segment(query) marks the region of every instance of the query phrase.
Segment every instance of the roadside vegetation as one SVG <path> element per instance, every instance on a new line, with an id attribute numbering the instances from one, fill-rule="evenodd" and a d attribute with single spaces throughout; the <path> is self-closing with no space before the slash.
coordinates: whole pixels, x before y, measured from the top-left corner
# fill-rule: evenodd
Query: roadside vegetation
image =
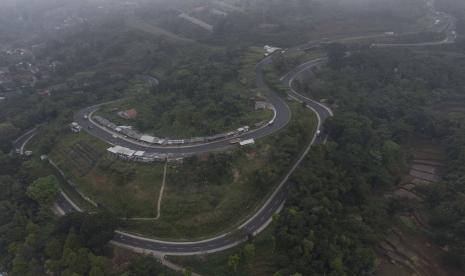
<path id="1" fill-rule="evenodd" d="M 293 162 L 311 139 L 316 127 L 315 118 L 310 111 L 300 104 L 292 103 L 293 117 L 288 127 L 274 136 L 258 140 L 254 146 L 238 149 L 223 153 L 212 153 L 186 159 L 182 164 L 169 167 L 161 211 L 162 215 L 158 221 L 125 221 L 122 226 L 129 231 L 151 235 L 155 237 L 173 239 L 189 239 L 207 237 L 222 231 L 230 230 L 244 220 L 258 208 L 262 205 L 291 166 Z"/>
<path id="2" fill-rule="evenodd" d="M 70 183 L 64 179 L 46 162 L 34 158 L 32 162 L 56 174 L 62 181 L 62 187 L 79 206 L 86 210 L 104 210 L 122 219 L 121 226 L 130 231 L 153 236 L 174 239 L 198 238 L 215 234 L 233 227 L 261 206 L 311 138 L 316 127 L 316 123 L 312 113 L 300 104 L 290 102 L 293 112 L 293 117 L 289 126 L 275 136 L 261 139 L 252 147 L 232 150 L 224 153 L 214 153 L 188 158 L 181 164 L 169 164 L 167 172 L 166 185 L 161 205 L 161 218 L 153 221 L 157 214 L 156 208 L 163 177 L 163 163 L 144 164 L 119 160 L 106 152 L 106 144 L 85 133 L 71 134 L 67 129 L 57 136 L 48 158 L 62 170 Z M 38 153 L 48 149 L 48 135 L 38 134 L 27 148 Z M 82 195 L 90 200 L 83 200 Z M 126 217 L 134 220 L 124 220 Z"/>
<path id="3" fill-rule="evenodd" d="M 296 88 L 317 99 L 327 99 L 336 114 L 324 124 L 330 139 L 328 145 L 315 147 L 291 179 L 293 189 L 284 210 L 276 219 L 272 239 L 276 246 L 268 268 L 278 275 L 348 274 L 386 273 L 386 266 L 376 266 L 396 259 L 395 271 L 402 273 L 434 271 L 442 275 L 461 275 L 463 254 L 461 250 L 460 221 L 464 219 L 461 210 L 462 184 L 460 180 L 463 125 L 461 103 L 463 99 L 463 77 L 465 66 L 465 58 L 460 42 L 457 46 L 440 49 L 351 49 L 334 45 L 328 47 L 329 65 L 302 76 L 300 81 L 295 83 Z M 419 137 L 443 142 L 447 160 L 451 162 L 442 181 L 413 189 L 412 194 L 422 197 L 424 204 L 418 206 L 414 197 L 383 196 L 402 187 L 413 157 L 411 143 L 419 144 Z M 180 262 L 190 264 L 208 275 L 215 275 L 206 269 L 219 263 L 227 263 L 223 252 L 202 258 L 181 258 Z M 387 241 L 399 246 L 399 239 L 413 244 L 408 247 L 396 247 L 400 254 L 421 254 L 419 259 L 396 258 L 395 252 L 381 244 Z M 419 221 L 407 214 L 412 210 L 419 210 L 426 218 Z M 415 243 L 431 242 L 437 250 L 419 247 Z M 231 262 L 236 262 L 238 254 L 231 253 Z M 233 265 L 224 274 L 235 273 Z M 351 55 L 347 57 L 342 53 L 351 50 Z M 423 263 L 424 252 L 430 252 Z M 415 264 L 403 266 L 410 261 Z M 427 232 L 418 227 L 427 227 Z"/>
<path id="4" fill-rule="evenodd" d="M 336 116 L 327 121 L 325 126 L 331 141 L 326 147 L 317 147 L 311 152 L 307 161 L 294 176 L 295 189 L 291 194 L 284 212 L 279 217 L 275 233 L 277 248 L 277 259 L 284 274 L 297 272 L 305 274 L 324 273 L 350 273 L 361 274 L 376 270 L 375 263 L 376 255 L 373 249 L 389 228 L 392 214 L 397 212 L 389 199 L 383 199 L 375 195 L 398 185 L 406 171 L 406 165 L 409 160 L 409 153 L 400 146 L 419 134 L 431 137 L 451 137 L 442 133 L 443 123 L 431 114 L 432 108 L 443 100 L 452 97 L 461 97 L 463 84 L 464 58 L 447 58 L 449 53 L 441 51 L 416 52 L 408 49 L 387 50 L 363 49 L 345 58 L 331 51 L 329 65 L 306 75 L 297 87 L 313 98 L 326 98 L 332 103 Z M 448 251 L 446 260 L 455 260 L 461 256 L 458 252 Z M 452 216 L 448 223 L 456 223 L 459 216 Z M 434 227 L 437 217 L 433 215 L 430 221 Z M 449 212 L 442 208 L 441 219 Z M 438 241 L 436 233 L 429 239 Z M 440 227 L 437 233 L 443 233 L 444 228 Z M 432 189 L 443 187 L 432 184 Z M 439 245 L 444 245 L 445 240 L 440 240 Z"/>
<path id="5" fill-rule="evenodd" d="M 274 275 L 277 268 L 274 257 L 276 243 L 273 234 L 276 225 L 271 224 L 266 230 L 259 235 L 239 246 L 217 253 L 194 256 L 183 257 L 177 256 L 168 256 L 169 260 L 175 263 L 191 269 L 195 272 L 207 276 L 225 276 L 242 275 L 246 276 L 265 275 Z"/>
<path id="6" fill-rule="evenodd" d="M 192 50 L 188 60 L 183 60 L 179 68 L 165 72 L 160 87 L 155 87 L 150 90 L 142 90 L 133 97 L 121 103 L 115 103 L 104 106 L 96 113 L 120 125 L 132 125 L 141 132 L 150 133 L 158 137 L 185 138 L 214 135 L 231 131 L 246 125 L 252 128 L 257 124 L 269 121 L 273 116 L 271 110 L 255 110 L 255 99 L 254 83 L 249 83 L 248 78 L 255 80 L 255 72 L 251 69 L 262 57 L 262 52 L 254 49 L 220 50 L 209 50 L 205 48 L 196 48 L 195 55 Z M 138 114 L 134 118 L 124 119 L 116 113 L 134 108 Z"/>
<path id="7" fill-rule="evenodd" d="M 119 255 L 106 245 L 113 236 L 113 232 L 117 226 L 117 220 L 109 213 L 94 213 L 90 215 L 78 213 L 58 218 L 53 214 L 56 210 L 53 204 L 59 195 L 59 177 L 52 168 L 44 162 L 35 159 L 25 160 L 13 158 L 0 151 L 0 208 L 1 212 L 0 221 L 0 271 L 7 271 L 12 275 L 45 275 L 49 273 L 56 275 L 89 275 L 93 276 L 121 274 L 140 275 L 141 271 L 147 271 L 154 275 L 161 273 L 165 275 L 179 275 L 164 268 L 155 260 L 142 257 L 134 256 L 123 263 L 113 263 Z"/>
<path id="8" fill-rule="evenodd" d="M 69 134 L 61 137 L 60 141 L 56 144 L 49 157 L 65 174 L 75 185 L 75 188 L 98 205 L 100 209 L 107 210 L 119 218 L 134 217 L 153 218 L 157 215 L 156 205 L 163 176 L 163 163 L 143 164 L 119 160 L 107 153 L 105 145 L 97 139 L 83 133 L 78 135 Z"/>
<path id="9" fill-rule="evenodd" d="M 129 216 L 154 216 L 161 182 L 162 165 L 135 164 L 109 158 L 103 143 L 84 134 L 70 135 L 67 127 L 75 111 L 90 105 L 130 96 L 135 104 L 145 105 L 141 97 L 146 96 L 151 106 L 164 105 L 154 110 L 144 107 L 137 127 L 168 135 L 188 136 L 212 132 L 270 117 L 268 113 L 251 114 L 247 99 L 262 92 L 255 90 L 255 64 L 263 55 L 263 44 L 285 47 L 316 39 L 324 41 L 336 38 L 372 36 L 347 46 L 329 45 L 326 49 L 330 64 L 314 72 L 304 74 L 294 87 L 315 99 L 326 99 L 336 113 L 325 125 L 329 137 L 328 144 L 315 147 L 290 180 L 292 185 L 290 196 L 282 213 L 274 218 L 273 226 L 256 238 L 226 252 L 205 256 L 171 259 L 206 275 L 363 275 L 380 273 L 379 261 L 399 264 L 380 243 L 392 240 L 391 235 L 398 230 L 393 245 L 409 242 L 410 247 L 397 246 L 394 255 L 416 247 L 415 243 L 431 244 L 415 265 L 428 272 L 430 267 L 447 267 L 445 275 L 463 275 L 465 260 L 464 219 L 464 105 L 465 43 L 462 38 L 454 45 L 416 49 L 372 49 L 367 46 L 378 39 L 381 32 L 396 32 L 395 42 L 417 42 L 440 38 L 436 32 L 430 32 L 431 21 L 423 0 L 396 0 L 356 1 L 349 6 L 345 1 L 239 1 L 234 5 L 214 0 L 211 6 L 228 14 L 216 16 L 207 9 L 194 9 L 206 2 L 175 0 L 130 7 L 127 1 L 112 1 L 112 5 L 78 1 L 41 1 L 20 7 L 21 0 L 6 1 L 0 10 L 0 68 L 21 76 L 15 68 L 30 63 L 38 69 L 31 84 L 16 84 L 12 92 L 2 86 L 0 93 L 14 95 L 0 100 L 0 269 L 14 275 L 178 275 L 163 268 L 152 258 L 126 255 L 107 246 L 114 230 L 119 227 L 157 237 L 185 239 L 211 236 L 221 230 L 230 230 L 262 204 L 314 131 L 315 121 L 301 104 L 292 103 L 294 118 L 288 128 L 274 136 L 258 141 L 255 147 L 186 159 L 184 164 L 170 165 L 160 221 L 153 222 L 122 221 L 117 218 Z M 443 153 L 441 177 L 438 181 L 412 189 L 411 193 L 421 199 L 421 204 L 405 198 L 385 197 L 401 188 L 414 162 L 410 144 L 419 146 L 418 137 L 433 141 L 435 150 Z M 267 74 L 267 82 L 284 95 L 284 88 L 278 81 L 285 71 L 315 54 L 309 52 L 275 59 Z M 40 134 L 31 141 L 32 158 L 10 156 L 11 141 L 26 130 L 40 125 Z M 53 202 L 60 197 L 60 188 L 91 214 L 73 214 L 58 218 Z M 438 5 L 458 18 L 458 34 L 465 32 L 463 0 L 436 0 Z M 46 153 L 80 189 L 100 204 L 98 209 L 82 199 L 54 168 L 38 157 Z M 179 17 L 179 9 L 213 26 L 211 32 Z M 146 76 L 159 78 L 161 85 L 156 87 L 144 80 Z M 26 48 L 26 56 L 7 54 L 7 50 L 18 50 Z M 63 24 L 77 18 L 69 15 L 81 16 L 78 24 Z M 424 255 L 434 248 L 435 253 L 427 256 L 428 265 L 424 264 Z M 413 274 L 412 268 L 405 264 L 401 271 Z M 176 102 L 166 94 L 176 94 Z M 421 213 L 418 221 L 411 213 Z"/>

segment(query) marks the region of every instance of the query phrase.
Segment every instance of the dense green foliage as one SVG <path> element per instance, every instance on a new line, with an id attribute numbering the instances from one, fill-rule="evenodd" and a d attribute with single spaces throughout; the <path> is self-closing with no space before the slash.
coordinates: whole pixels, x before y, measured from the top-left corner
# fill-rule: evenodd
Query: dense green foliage
<path id="1" fill-rule="evenodd" d="M 37 202 L 42 205 L 49 205 L 54 202 L 57 198 L 59 193 L 58 188 L 58 181 L 55 176 L 46 176 L 48 177 L 43 177 L 36 180 L 27 188 L 26 194 L 31 198 Z"/>
<path id="2" fill-rule="evenodd" d="M 57 179 L 53 176 L 48 176 L 34 160 L 24 161 L 12 158 L 0 152 L 0 225 L 0 271 L 8 271 L 12 276 L 39 275 L 87 275 L 91 276 L 114 275 L 144 275 L 148 276 L 165 273 L 169 273 L 151 258 L 144 261 L 136 259 L 128 268 L 124 266 L 114 267 L 108 257 L 107 243 L 113 236 L 113 232 L 116 227 L 116 220 L 108 213 L 86 214 L 76 213 L 56 219 L 50 209 L 52 199 L 56 197 L 57 189 Z M 152 266 L 150 270 L 145 269 Z"/>
<path id="3" fill-rule="evenodd" d="M 293 190 L 285 210 L 279 218 L 279 225 L 275 233 L 277 242 L 279 260 L 285 274 L 299 272 L 305 275 L 323 274 L 330 275 L 364 275 L 373 272 L 375 255 L 372 248 L 387 226 L 389 205 L 385 200 L 371 200 L 375 193 L 396 184 L 403 172 L 405 160 L 399 145 L 415 134 L 437 136 L 440 123 L 430 116 L 429 108 L 443 98 L 460 94 L 464 83 L 465 61 L 463 57 L 445 58 L 445 53 L 430 53 L 426 55 L 406 50 L 388 50 L 362 49 L 343 59 L 337 54 L 331 54 L 330 66 L 317 71 L 306 83 L 298 86 L 310 93 L 316 98 L 327 98 L 338 106 L 336 115 L 324 125 L 332 141 L 326 146 L 314 149 L 302 168 L 293 178 Z M 453 244 L 459 240 L 460 222 L 464 215 L 458 211 L 463 205 L 458 199 L 454 201 L 446 200 L 448 194 L 452 196 L 458 189 L 439 197 L 436 208 L 436 224 L 440 225 L 442 241 L 457 249 L 452 253 L 459 259 L 462 255 L 459 243 Z M 453 156 L 462 167 L 460 152 L 455 147 Z M 455 171 L 457 176 L 452 183 L 460 184 L 460 174 Z M 455 143 L 448 144 L 461 147 L 456 136 Z M 450 213 L 450 207 L 457 211 Z"/>
<path id="4" fill-rule="evenodd" d="M 105 275 L 113 272 L 128 275 L 154 275 L 164 273 L 159 263 L 143 258 L 129 265 L 127 271 L 114 271 L 104 254 L 105 245 L 111 238 L 117 223 L 107 214 L 73 214 L 56 220 L 48 208 L 57 193 L 55 179 L 46 177 L 35 160 L 25 161 L 7 156 L 12 140 L 27 128 L 45 123 L 40 152 L 48 154 L 77 109 L 95 103 L 135 94 L 152 106 L 151 115 L 136 123 L 140 129 L 158 128 L 162 125 L 190 125 L 189 133 L 210 133 L 219 126 L 227 128 L 243 122 L 235 115 L 248 109 L 247 94 L 237 93 L 243 88 L 232 82 L 239 77 L 239 55 L 249 43 L 264 44 L 293 45 L 324 33 L 334 35 L 359 31 L 358 26 L 368 26 L 367 31 L 385 31 L 385 22 L 393 22 L 388 27 L 396 31 L 414 22 L 426 12 L 418 7 L 419 0 L 379 2 L 368 6 L 363 0 L 349 9 L 339 1 L 240 1 L 239 8 L 228 10 L 230 16 L 220 19 L 202 18 L 215 26 L 210 35 L 177 18 L 176 5 L 167 7 L 163 12 L 142 7 L 131 15 L 151 21 L 180 35 L 230 47 L 220 50 L 201 45 L 180 45 L 164 35 L 151 35 L 129 25 L 125 13 L 111 19 L 88 12 L 80 15 L 100 19 L 52 34 L 43 29 L 63 22 L 67 15 L 65 3 L 58 6 L 66 12 L 48 12 L 49 6 L 27 8 L 21 13 L 16 8 L 0 11 L 0 38 L 12 43 L 23 36 L 37 36 L 29 43 L 48 41 L 35 52 L 35 58 L 48 66 L 54 64 L 48 79 L 39 77 L 34 87 L 23 87 L 17 96 L 0 103 L 0 269 L 16 275 Z M 359 275 L 370 274 L 374 268 L 373 246 L 382 233 L 388 219 L 389 203 L 383 200 L 372 200 L 374 194 L 396 184 L 403 171 L 405 158 L 399 147 L 415 133 L 443 138 L 450 161 L 445 181 L 422 192 L 428 195 L 434 237 L 439 244 L 450 249 L 445 259 L 450 263 L 463 268 L 465 261 L 464 216 L 464 129 L 461 123 L 438 121 L 427 111 L 434 103 L 460 94 L 464 86 L 464 59 L 462 55 L 465 43 L 450 48 L 458 52 L 417 53 L 407 50 L 350 49 L 350 55 L 345 55 L 346 48 L 339 45 L 328 46 L 330 66 L 316 73 L 309 83 L 303 83 L 298 87 L 314 98 L 326 98 L 337 108 L 336 115 L 325 124 L 331 142 L 326 146 L 316 147 L 292 180 L 293 189 L 285 209 L 278 219 L 275 234 L 277 275 Z M 296 123 L 286 135 L 272 138 L 279 148 L 273 149 L 269 158 L 277 162 L 248 179 L 260 192 L 284 172 L 306 140 L 305 125 Z M 194 180 L 202 184 L 213 183 L 221 177 L 231 179 L 230 158 L 218 155 L 202 165 Z M 254 243 L 248 243 L 240 253 L 232 255 L 226 265 L 234 272 L 239 263 L 252 264 L 257 253 Z M 156 89 L 144 85 L 138 74 L 159 76 L 163 84 Z M 120 175 L 131 177 L 134 172 L 102 163 L 102 169 L 123 180 Z M 20 61 L 2 56 L 0 65 L 12 68 Z M 198 164 L 194 158 L 186 162 L 186 170 Z M 359 18 L 355 24 L 347 24 L 347 18 Z M 281 71 L 294 67 L 283 62 Z M 51 97 L 39 93 L 50 89 Z M 464 22 L 459 21 L 459 29 L 464 30 Z M 335 16 L 341 21 L 331 25 Z"/>
<path id="5" fill-rule="evenodd" d="M 151 133 L 159 137 L 173 137 L 186 138 L 201 136 L 213 135 L 234 130 L 239 127 L 246 125 L 252 126 L 256 123 L 268 119 L 262 111 L 254 111 L 254 103 L 250 98 L 255 95 L 250 89 L 239 82 L 240 74 L 244 53 L 247 53 L 247 49 L 212 50 L 200 47 L 194 47 L 184 52 L 185 58 L 177 66 L 166 70 L 160 86 L 150 92 L 140 93 L 133 98 L 121 104 L 115 104 L 104 107 L 103 116 L 119 124 L 131 124 L 141 131 Z M 122 106 L 129 108 L 136 108 L 138 117 L 130 120 L 124 120 L 117 115 L 115 109 Z"/>
<path id="6" fill-rule="evenodd" d="M 434 229 L 433 236 L 440 246 L 447 247 L 448 251 L 444 257 L 444 261 L 465 271 L 465 254 L 464 250 L 465 244 L 464 230 L 465 216 L 465 203 L 464 199 L 465 193 L 465 183 L 464 176 L 465 170 L 464 161 L 465 155 L 464 150 L 465 146 L 464 127 L 451 129 L 453 133 L 444 141 L 447 149 L 449 159 L 447 173 L 444 182 L 435 185 L 423 191 L 427 196 L 429 206 L 431 215 L 431 223 Z"/>
<path id="7" fill-rule="evenodd" d="M 288 126 L 276 135 L 270 136 L 256 141 L 256 145 L 244 147 L 220 153 L 210 153 L 184 159 L 183 164 L 169 165 L 166 180 L 166 189 L 163 197 L 162 214 L 159 220 L 153 222 L 149 221 L 124 221 L 123 227 L 128 230 L 151 235 L 162 238 L 194 239 L 217 234 L 219 229 L 232 228 L 253 209 L 259 207 L 288 171 L 312 137 L 316 122 L 310 111 L 299 104 L 292 103 L 293 117 Z M 153 187 L 152 179 L 146 182 Z"/>
<path id="8" fill-rule="evenodd" d="M 167 276 L 182 275 L 179 273 L 177 273 L 170 270 L 166 270 L 159 262 L 155 260 L 151 257 L 147 256 L 148 257 L 142 257 L 137 260 L 129 265 L 128 270 L 124 275 L 133 276 L 150 276 L 154 275 Z M 184 275 L 188 275 L 187 273 Z"/>

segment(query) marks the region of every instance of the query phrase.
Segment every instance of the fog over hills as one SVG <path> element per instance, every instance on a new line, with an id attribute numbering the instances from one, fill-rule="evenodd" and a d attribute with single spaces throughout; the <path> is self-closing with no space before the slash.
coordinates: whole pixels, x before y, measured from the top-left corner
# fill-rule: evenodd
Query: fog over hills
<path id="1" fill-rule="evenodd" d="M 0 276 L 54 275 L 59 276 L 143 276 L 166 275 L 243 276 L 372 275 L 465 276 L 465 0 L 0 0 Z"/>

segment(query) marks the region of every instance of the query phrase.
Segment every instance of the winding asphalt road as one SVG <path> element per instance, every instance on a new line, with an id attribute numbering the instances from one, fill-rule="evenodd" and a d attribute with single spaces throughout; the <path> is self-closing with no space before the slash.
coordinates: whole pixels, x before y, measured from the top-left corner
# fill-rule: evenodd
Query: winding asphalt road
<path id="1" fill-rule="evenodd" d="M 241 225 L 238 230 L 215 237 L 211 239 L 189 242 L 170 242 L 146 238 L 119 231 L 116 232 L 112 243 L 121 246 L 133 249 L 154 252 L 158 254 L 181 255 L 190 255 L 208 253 L 219 251 L 235 246 L 245 240 L 249 234 L 255 235 L 265 229 L 272 220 L 272 216 L 282 208 L 287 197 L 290 186 L 288 179 L 303 160 L 313 145 L 324 143 L 324 139 L 315 133 L 312 140 L 282 180 L 277 188 L 258 212 Z M 79 123 L 94 135 L 105 141 L 123 146 L 127 146 L 133 149 L 150 150 L 159 153 L 174 153 L 180 155 L 186 155 L 210 151 L 220 150 L 231 146 L 227 140 L 189 147 L 165 148 L 167 147 L 151 148 L 143 147 L 137 148 L 134 144 L 121 139 L 115 140 L 109 132 L 96 127 L 88 129 L 89 121 L 83 117 L 99 107 L 95 106 L 81 110 L 77 115 L 75 119 L 82 118 Z M 245 139 L 251 138 L 258 139 L 276 132 L 285 127 L 291 119 L 291 111 L 287 105 L 266 83 L 264 77 L 264 68 L 272 62 L 272 55 L 259 62 L 256 67 L 257 86 L 265 92 L 269 101 L 275 106 L 277 112 L 274 124 L 245 134 L 240 138 Z M 289 86 L 289 96 L 306 104 L 318 117 L 318 130 L 322 129 L 322 124 L 328 117 L 332 116 L 332 112 L 329 108 L 318 102 L 308 98 L 298 93 L 291 87 L 295 78 L 305 71 L 323 63 L 325 59 L 319 59 L 301 65 L 282 78 L 282 83 Z M 79 207 L 75 204 L 64 194 L 60 194 L 56 204 L 63 213 L 80 212 Z M 14 148 L 24 148 L 27 142 L 35 135 L 36 131 L 32 129 L 14 142 Z"/>
<path id="2" fill-rule="evenodd" d="M 318 136 L 316 132 L 312 140 L 277 188 L 260 210 L 244 223 L 236 231 L 218 236 L 211 239 L 189 242 L 170 242 L 152 239 L 117 231 L 111 243 L 140 251 L 150 252 L 162 255 L 191 255 L 215 252 L 235 246 L 247 238 L 248 234 L 256 234 L 263 230 L 271 222 L 273 214 L 280 211 L 286 199 L 291 185 L 287 180 L 304 159 L 313 145 L 324 143 L 324 137 Z M 245 134 L 242 138 L 259 138 L 275 132 L 284 127 L 290 121 L 291 113 L 285 102 L 265 84 L 263 68 L 272 61 L 271 56 L 262 60 L 256 67 L 257 79 L 257 86 L 265 91 L 269 100 L 277 110 L 277 116 L 274 125 L 255 132 Z M 296 100 L 303 102 L 318 116 L 318 130 L 320 130 L 324 121 L 333 115 L 332 111 L 324 105 L 297 92 L 293 86 L 294 80 L 304 72 L 322 64 L 326 61 L 323 57 L 304 63 L 284 76 L 280 79 L 288 88 L 288 95 Z M 213 143 L 188 147 L 168 148 L 161 147 L 148 149 L 144 147 L 139 150 L 152 150 L 158 153 L 190 154 L 223 149 L 230 146 L 227 141 L 219 141 Z M 78 207 L 68 198 L 62 194 L 59 198 L 57 204 L 64 213 L 80 211 Z M 114 140 L 108 132 L 94 128 L 90 133 L 103 140 L 125 146 L 124 140 Z M 93 111 L 95 107 L 79 111 L 76 118 L 83 127 L 87 128 L 88 121 L 83 116 Z M 25 144 L 35 132 L 33 131 L 23 136 L 14 143 L 15 148 L 24 148 Z M 455 40 L 455 28 L 452 36 L 443 41 L 430 43 L 420 43 L 421 46 L 436 45 L 451 43 L 451 39 Z M 310 43 L 287 50 L 289 51 L 319 47 L 319 43 Z M 130 143 L 129 147 L 135 149 L 134 144 Z"/>
<path id="3" fill-rule="evenodd" d="M 14 141 L 13 142 L 13 149 L 17 154 L 24 155 L 25 153 L 25 147 L 30 140 L 37 134 L 37 129 L 35 128 L 29 130 L 24 133 Z"/>
<path id="4" fill-rule="evenodd" d="M 324 143 L 324 136 L 319 136 L 315 133 L 314 137 L 299 158 L 293 165 L 278 187 L 261 209 L 252 217 L 240 226 L 238 228 L 241 234 L 237 235 L 237 232 L 232 232 L 207 240 L 192 242 L 169 242 L 145 238 L 118 231 L 113 241 L 113 243 L 125 246 L 129 246 L 171 255 L 188 255 L 208 253 L 219 251 L 235 246 L 247 239 L 247 235 L 251 234 L 255 235 L 262 231 L 272 220 L 273 214 L 278 212 L 283 206 L 288 194 L 290 187 L 289 178 L 306 156 L 313 145 Z M 290 93 L 301 101 L 305 102 L 307 106 L 317 114 L 318 120 L 318 129 L 322 128 L 322 122 L 332 115 L 332 111 L 327 107 L 318 102 L 297 93 L 292 87 L 293 80 L 303 72 L 322 63 L 318 62 L 307 63 L 303 65 L 283 79 L 283 83 L 290 86 Z M 262 88 L 269 89 L 264 82 L 260 84 Z M 258 77 L 263 74 L 259 72 Z M 265 58 L 265 63 L 269 61 Z M 264 68 L 260 66 L 257 68 Z"/>
<path id="5" fill-rule="evenodd" d="M 312 145 L 323 143 L 325 139 L 315 134 L 313 139 L 299 158 L 293 165 L 278 187 L 259 211 L 240 226 L 238 231 L 227 233 L 211 239 L 191 242 L 170 242 L 152 239 L 134 235 L 117 230 L 112 243 L 121 246 L 129 247 L 133 249 L 155 252 L 159 254 L 180 255 L 190 255 L 208 253 L 219 251 L 235 246 L 247 239 L 248 234 L 257 234 L 264 229 L 271 222 L 273 214 L 279 211 L 282 207 L 287 197 L 290 186 L 288 179 L 303 160 L 308 153 Z M 284 101 L 274 92 L 265 83 L 263 71 L 265 66 L 271 62 L 271 56 L 262 60 L 257 66 L 257 85 L 267 93 L 269 101 L 273 103 L 277 109 L 277 116 L 275 120 L 275 124 L 265 129 L 261 132 L 250 133 L 252 138 L 256 139 L 270 134 L 277 131 L 282 128 L 289 122 L 291 115 L 290 109 Z M 327 107 L 318 102 L 299 94 L 291 87 L 294 79 L 303 72 L 312 68 L 324 62 L 322 59 L 317 61 L 303 64 L 283 78 L 283 84 L 289 85 L 289 95 L 294 97 L 306 103 L 308 107 L 316 113 L 318 118 L 318 129 L 321 129 L 322 124 L 328 117 L 332 116 L 332 111 Z M 200 145 L 193 148 L 187 148 L 190 153 L 193 150 L 199 152 L 216 150 L 227 145 L 222 142 L 205 145 Z M 64 213 L 76 211 L 74 206 L 62 194 L 58 200 L 58 204 Z M 181 148 L 177 151 L 184 155 L 186 148 Z M 101 137 L 104 138 L 107 132 L 102 130 Z M 90 108 L 78 115 L 83 115 L 90 111 Z"/>
<path id="6" fill-rule="evenodd" d="M 435 2 L 434 0 L 428 0 L 427 5 L 430 10 L 431 14 L 433 14 L 435 19 L 447 22 L 445 28 L 444 32 L 446 36 L 443 40 L 439 41 L 428 42 L 418 43 L 393 43 L 373 44 L 370 46 L 375 47 L 382 48 L 405 47 L 416 47 L 435 46 L 455 43 L 457 38 L 456 25 L 457 19 L 453 16 L 444 12 L 436 11 L 434 6 Z"/>

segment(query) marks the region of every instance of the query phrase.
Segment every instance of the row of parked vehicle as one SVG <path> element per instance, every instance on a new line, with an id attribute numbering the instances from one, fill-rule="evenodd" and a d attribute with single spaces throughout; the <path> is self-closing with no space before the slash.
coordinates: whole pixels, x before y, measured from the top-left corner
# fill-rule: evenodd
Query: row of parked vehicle
<path id="1" fill-rule="evenodd" d="M 233 131 L 226 133 L 218 134 L 213 136 L 201 137 L 196 137 L 188 139 L 176 139 L 162 138 L 156 137 L 149 135 L 140 133 L 129 126 L 118 126 L 110 121 L 100 116 L 93 116 L 92 118 L 95 122 L 104 127 L 114 132 L 143 143 L 161 145 L 169 146 L 174 145 L 179 145 L 196 144 L 216 141 L 228 138 L 236 137 L 242 134 L 250 131 L 249 126 L 244 126 L 237 129 Z"/>

